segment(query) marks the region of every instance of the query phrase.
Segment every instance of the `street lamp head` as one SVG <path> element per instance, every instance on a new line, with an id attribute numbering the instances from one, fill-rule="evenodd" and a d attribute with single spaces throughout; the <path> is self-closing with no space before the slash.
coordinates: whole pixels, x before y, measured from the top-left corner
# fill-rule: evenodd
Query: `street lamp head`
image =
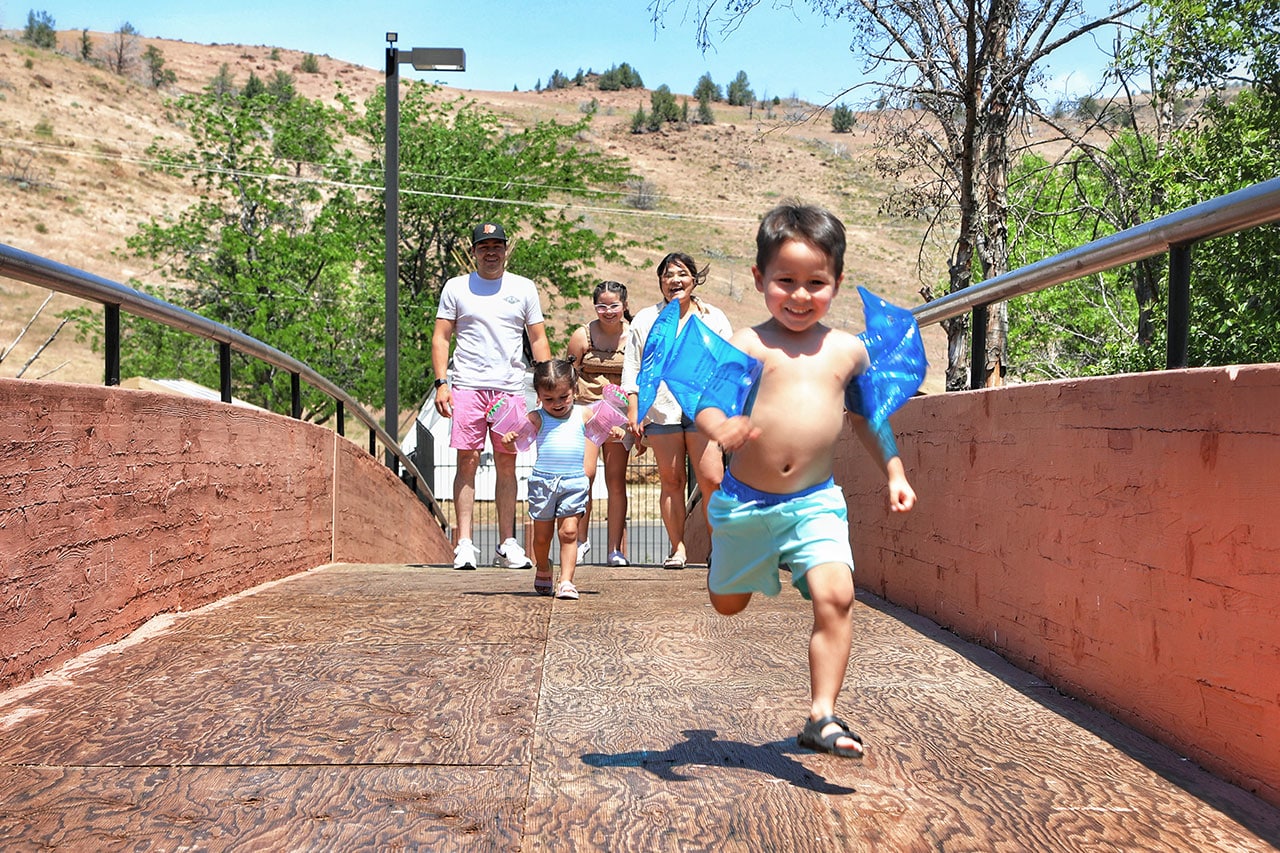
<path id="1" fill-rule="evenodd" d="M 390 44 L 394 44 L 398 39 L 398 33 L 394 32 L 386 32 L 386 41 Z"/>
<path id="2" fill-rule="evenodd" d="M 465 71 L 465 50 L 457 48 L 429 48 L 415 47 L 408 51 L 401 51 L 402 58 L 400 62 L 410 62 L 418 71 Z"/>

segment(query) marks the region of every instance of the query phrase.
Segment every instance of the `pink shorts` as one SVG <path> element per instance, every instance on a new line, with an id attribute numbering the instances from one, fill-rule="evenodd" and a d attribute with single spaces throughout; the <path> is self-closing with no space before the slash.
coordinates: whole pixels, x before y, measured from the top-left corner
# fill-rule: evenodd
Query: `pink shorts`
<path id="1" fill-rule="evenodd" d="M 487 410 L 500 399 L 513 395 L 508 392 L 489 389 L 472 389 L 456 388 L 450 390 L 453 412 L 450 436 L 450 447 L 459 450 L 483 450 L 485 446 L 485 436 L 492 433 L 486 418 Z M 495 453 L 507 453 L 501 442 L 501 437 L 495 434 L 490 442 Z"/>

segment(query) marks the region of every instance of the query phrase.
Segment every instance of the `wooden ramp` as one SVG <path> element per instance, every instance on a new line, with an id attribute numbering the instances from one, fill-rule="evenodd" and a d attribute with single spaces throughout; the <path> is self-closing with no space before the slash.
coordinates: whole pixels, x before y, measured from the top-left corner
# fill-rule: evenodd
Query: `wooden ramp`
<path id="1" fill-rule="evenodd" d="M 868 758 L 861 764 L 807 752 L 794 741 L 807 707 L 808 605 L 793 591 L 757 600 L 737 618 L 719 617 L 705 603 L 705 571 L 581 568 L 578 603 L 535 597 L 529 571 L 458 572 L 430 567 L 332 565 L 146 628 L 137 636 L 0 697 L 0 850 L 410 850 L 813 851 L 1269 850 L 1280 841 L 1280 813 L 986 652 L 867 595 L 858 598 L 854 654 L 839 711 L 868 741 Z"/>

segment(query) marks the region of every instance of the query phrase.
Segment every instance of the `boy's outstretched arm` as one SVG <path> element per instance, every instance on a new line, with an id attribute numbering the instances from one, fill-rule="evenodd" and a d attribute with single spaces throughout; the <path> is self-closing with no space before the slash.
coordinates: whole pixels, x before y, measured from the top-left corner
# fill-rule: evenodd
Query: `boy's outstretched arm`
<path id="1" fill-rule="evenodd" d="M 901 459 L 891 430 L 886 419 L 878 430 L 873 430 L 867 419 L 850 412 L 848 416 L 852 423 L 855 431 L 864 446 L 873 457 L 881 460 L 886 476 L 889 494 L 890 509 L 895 512 L 909 511 L 914 505 L 916 496 L 905 474 L 905 469 Z"/>
<path id="2" fill-rule="evenodd" d="M 699 430 L 709 438 L 719 444 L 724 451 L 732 452 L 740 448 L 748 442 L 759 436 L 761 430 L 752 424 L 748 416 L 742 415 L 727 418 L 722 410 L 710 407 L 699 410 L 695 418 L 695 422 Z"/>

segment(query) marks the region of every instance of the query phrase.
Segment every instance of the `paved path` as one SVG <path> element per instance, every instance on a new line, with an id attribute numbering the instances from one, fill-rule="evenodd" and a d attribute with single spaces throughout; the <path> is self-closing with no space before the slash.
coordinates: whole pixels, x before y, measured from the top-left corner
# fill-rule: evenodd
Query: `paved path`
<path id="1" fill-rule="evenodd" d="M 1280 813 L 1109 719 L 1069 700 L 990 653 L 867 595 L 858 599 L 854 656 L 839 711 L 868 740 L 868 758 L 861 764 L 807 752 L 794 742 L 807 705 L 806 647 L 811 611 L 794 592 L 756 601 L 737 618 L 718 617 L 706 604 L 704 571 L 582 568 L 580 602 L 534 597 L 531 572 L 392 566 L 330 566 L 150 626 L 129 641 L 79 660 L 51 677 L 0 696 L 0 850 L 409 850 L 818 851 L 1269 850 L 1280 841 Z"/>

